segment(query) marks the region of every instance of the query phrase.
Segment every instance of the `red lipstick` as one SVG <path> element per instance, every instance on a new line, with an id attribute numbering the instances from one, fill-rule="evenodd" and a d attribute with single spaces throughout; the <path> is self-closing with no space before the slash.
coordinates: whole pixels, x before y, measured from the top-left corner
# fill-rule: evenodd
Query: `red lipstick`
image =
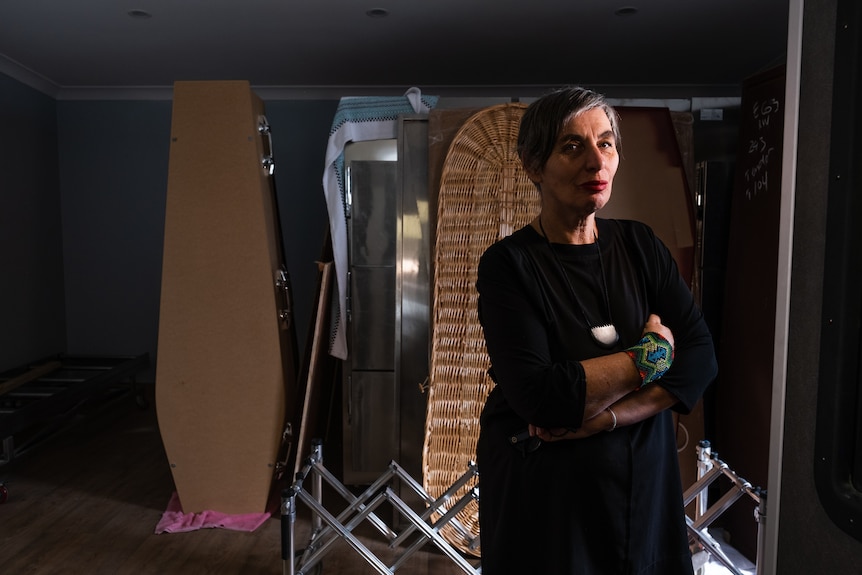
<path id="1" fill-rule="evenodd" d="M 589 181 L 582 184 L 581 187 L 585 188 L 594 192 L 599 192 L 604 191 L 607 187 L 609 183 L 605 180 L 592 180 L 594 181 Z"/>

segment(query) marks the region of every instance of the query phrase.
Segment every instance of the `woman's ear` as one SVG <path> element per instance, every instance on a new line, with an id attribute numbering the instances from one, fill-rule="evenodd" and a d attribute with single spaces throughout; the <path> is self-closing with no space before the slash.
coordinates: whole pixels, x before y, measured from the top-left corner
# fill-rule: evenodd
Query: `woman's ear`
<path id="1" fill-rule="evenodd" d="M 524 167 L 524 171 L 528 178 L 538 187 L 540 186 L 542 179 L 542 175 L 540 170 L 536 170 L 531 168 Z"/>

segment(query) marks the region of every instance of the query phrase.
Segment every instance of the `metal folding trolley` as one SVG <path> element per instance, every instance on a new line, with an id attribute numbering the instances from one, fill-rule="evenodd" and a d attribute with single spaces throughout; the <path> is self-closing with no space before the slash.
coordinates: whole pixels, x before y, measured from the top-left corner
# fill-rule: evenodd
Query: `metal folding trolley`
<path id="1" fill-rule="evenodd" d="M 311 446 L 311 453 L 290 487 L 283 491 L 281 505 L 283 575 L 310 575 L 320 572 L 323 558 L 341 538 L 380 574 L 391 574 L 400 569 L 415 552 L 431 543 L 467 574 L 481 575 L 478 559 L 470 560 L 440 534 L 443 528 L 455 529 L 470 550 L 479 549 L 479 538 L 457 520 L 456 516 L 472 501 L 479 501 L 479 487 L 473 487 L 459 497 L 458 493 L 479 475 L 477 467 L 472 461 L 465 472 L 438 498 L 433 498 L 396 462 L 392 461 L 386 471 L 373 483 L 356 496 L 323 465 L 322 443 L 316 439 Z M 684 506 L 696 501 L 694 518 L 686 516 L 687 528 L 692 539 L 734 575 L 745 575 L 707 530 L 723 513 L 741 498 L 747 497 L 756 504 L 754 516 L 758 524 L 757 559 L 757 575 L 761 574 L 766 517 L 766 493 L 739 476 L 712 451 L 709 441 L 701 441 L 697 448 L 698 480 L 683 493 Z M 367 521 L 388 542 L 386 558 L 374 553 L 353 531 Z M 299 550 L 296 545 L 297 500 L 311 509 L 311 534 L 307 545 Z M 336 516 L 323 505 L 324 481 L 344 501 L 344 507 Z M 723 476 L 731 485 L 718 500 L 709 506 L 707 489 Z M 398 493 L 407 488 L 423 502 L 424 508 L 415 511 Z M 392 525 L 383 519 L 385 506 L 394 511 Z"/>
<path id="2" fill-rule="evenodd" d="M 702 439 L 697 446 L 698 479 L 683 494 L 684 505 L 688 506 L 692 501 L 696 501 L 694 518 L 686 516 L 688 532 L 704 549 L 709 554 L 714 557 L 734 575 L 745 575 L 722 550 L 720 545 L 708 531 L 709 526 L 738 500 L 746 496 L 755 503 L 754 517 L 758 524 L 756 568 L 756 573 L 760 575 L 763 564 L 762 560 L 767 514 L 767 504 L 766 491 L 752 486 L 749 482 L 739 476 L 712 451 L 710 442 Z M 722 476 L 730 481 L 730 488 L 716 501 L 709 506 L 707 488 Z"/>
<path id="3" fill-rule="evenodd" d="M 469 548 L 478 549 L 479 541 L 455 517 L 470 502 L 479 499 L 478 487 L 473 487 L 458 498 L 457 494 L 478 475 L 476 464 L 471 462 L 467 469 L 447 491 L 437 498 L 433 498 L 394 460 L 382 475 L 358 495 L 354 495 L 323 465 L 322 442 L 314 440 L 311 447 L 311 453 L 292 485 L 282 492 L 282 554 L 284 575 L 308 575 L 319 571 L 321 561 L 339 539 L 343 539 L 380 574 L 395 573 L 418 550 L 430 542 L 467 574 L 478 575 L 481 569 L 450 544 L 440 533 L 443 528 L 455 529 L 468 543 Z M 388 542 L 387 561 L 376 554 L 352 532 L 367 520 Z M 302 549 L 297 549 L 295 529 L 298 499 L 312 510 L 310 542 Z M 324 480 L 347 504 L 336 517 L 323 506 Z M 399 489 L 409 489 L 420 498 L 425 507 L 416 511 L 398 493 Z M 388 524 L 382 517 L 385 507 L 392 508 L 393 525 Z M 396 522 L 405 526 L 396 527 Z"/>

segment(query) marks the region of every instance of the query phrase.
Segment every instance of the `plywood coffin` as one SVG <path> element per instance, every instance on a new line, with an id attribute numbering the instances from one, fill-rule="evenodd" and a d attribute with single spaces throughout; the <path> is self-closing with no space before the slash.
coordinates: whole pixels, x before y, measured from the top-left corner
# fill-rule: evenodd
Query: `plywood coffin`
<path id="1" fill-rule="evenodd" d="M 189 513 L 211 510 L 232 514 L 264 512 L 267 507 L 285 426 L 293 415 L 296 381 L 294 329 L 289 316 L 290 295 L 276 278 L 284 271 L 273 181 L 261 162 L 268 153 L 267 134 L 258 127 L 265 122 L 264 106 L 245 81 L 224 82 L 176 82 L 174 89 L 166 214 L 156 381 L 156 405 L 160 430 L 183 511 Z"/>

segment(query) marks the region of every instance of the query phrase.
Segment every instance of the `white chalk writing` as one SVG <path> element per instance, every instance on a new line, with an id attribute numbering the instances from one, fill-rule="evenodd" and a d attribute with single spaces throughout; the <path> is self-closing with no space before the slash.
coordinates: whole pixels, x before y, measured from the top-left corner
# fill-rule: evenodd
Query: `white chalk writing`
<path id="1" fill-rule="evenodd" d="M 749 140 L 748 147 L 748 153 L 753 163 L 744 173 L 746 198 L 750 200 L 760 193 L 765 193 L 768 189 L 768 167 L 771 155 L 775 151 L 775 147 L 768 142 L 767 135 L 762 133 L 770 128 L 771 119 L 778 115 L 780 108 L 780 102 L 775 98 L 769 98 L 754 103 L 752 107 L 752 114 L 756 128 L 759 134 Z"/>
<path id="2" fill-rule="evenodd" d="M 769 126 L 771 117 L 779 112 L 780 106 L 778 100 L 774 98 L 754 103 L 752 112 L 757 124 L 759 130 Z"/>

